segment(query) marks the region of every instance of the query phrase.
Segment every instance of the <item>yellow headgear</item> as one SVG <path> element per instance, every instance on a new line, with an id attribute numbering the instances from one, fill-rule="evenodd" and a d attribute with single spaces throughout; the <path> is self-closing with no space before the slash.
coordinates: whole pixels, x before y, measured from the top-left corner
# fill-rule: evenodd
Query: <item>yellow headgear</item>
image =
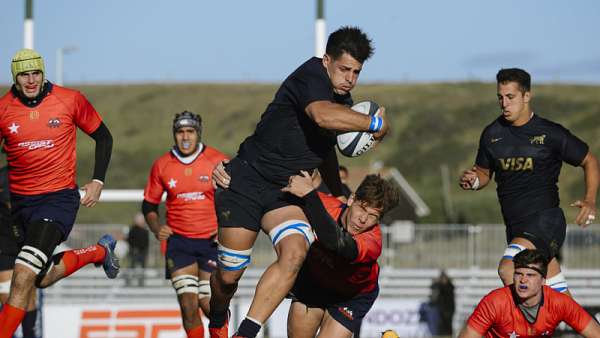
<path id="1" fill-rule="evenodd" d="M 393 330 L 387 330 L 382 333 L 382 338 L 399 338 L 399 335 Z"/>
<path id="2" fill-rule="evenodd" d="M 25 72 L 34 71 L 36 70 L 42 72 L 44 79 L 45 77 L 45 69 L 44 62 L 42 57 L 39 53 L 34 50 L 30 49 L 22 49 L 17 52 L 12 59 L 11 68 L 14 83 L 16 83 L 16 79 L 18 74 Z"/>

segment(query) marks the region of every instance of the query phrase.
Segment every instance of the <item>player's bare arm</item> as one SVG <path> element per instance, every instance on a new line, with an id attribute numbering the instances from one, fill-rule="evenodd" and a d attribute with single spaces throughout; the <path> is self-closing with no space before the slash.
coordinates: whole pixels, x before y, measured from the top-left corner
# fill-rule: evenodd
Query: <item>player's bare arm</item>
<path id="1" fill-rule="evenodd" d="M 339 131 L 370 131 L 371 117 L 354 111 L 344 105 L 327 101 L 315 101 L 308 104 L 305 110 L 309 117 L 322 128 Z M 377 132 L 373 134 L 376 139 L 381 139 L 389 132 L 389 124 L 385 115 L 385 108 L 381 107 L 381 112 L 379 116 L 383 121 L 381 129 Z"/>
<path id="2" fill-rule="evenodd" d="M 224 189 L 228 189 L 231 178 L 225 170 L 225 165 L 230 162 L 228 161 L 230 160 L 224 160 L 220 162 L 215 167 L 212 173 L 212 179 L 213 187 L 215 188 L 220 187 Z"/>
<path id="3" fill-rule="evenodd" d="M 159 215 L 157 211 L 153 210 L 154 208 L 157 210 L 159 205 L 150 203 L 144 200 L 142 210 L 147 224 L 149 228 L 152 232 L 156 238 L 156 239 L 160 241 L 168 239 L 173 233 L 172 229 L 165 224 L 160 224 Z"/>
<path id="4" fill-rule="evenodd" d="M 458 336 L 458 338 L 480 338 L 483 336 L 480 334 L 475 330 L 467 325 L 466 324 Z"/>
<path id="5" fill-rule="evenodd" d="M 600 325 L 593 319 L 592 319 L 585 328 L 585 329 L 580 332 L 581 335 L 586 338 L 595 338 L 600 337 Z"/>
<path id="6" fill-rule="evenodd" d="M 459 184 L 463 190 L 478 190 L 482 189 L 489 183 L 490 179 L 490 170 L 488 169 L 477 166 L 473 166 L 472 168 L 464 171 L 462 175 L 459 179 Z"/>
<path id="7" fill-rule="evenodd" d="M 596 203 L 596 198 L 600 181 L 600 172 L 598 160 L 592 153 L 588 152 L 581 164 L 584 172 L 586 190 L 585 191 L 585 196 L 583 200 L 578 200 L 570 205 L 581 209 L 575 220 L 578 225 L 585 227 L 595 222 L 597 212 Z"/>

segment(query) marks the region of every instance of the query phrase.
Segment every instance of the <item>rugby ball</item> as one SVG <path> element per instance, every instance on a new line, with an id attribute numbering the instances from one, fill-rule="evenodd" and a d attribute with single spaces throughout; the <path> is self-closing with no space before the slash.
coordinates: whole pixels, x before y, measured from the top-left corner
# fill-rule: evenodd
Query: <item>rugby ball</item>
<path id="1" fill-rule="evenodd" d="M 364 131 L 359 131 L 355 132 L 349 132 L 339 133 L 337 136 L 337 145 L 341 154 L 348 157 L 356 157 L 361 155 L 371 149 L 375 145 L 375 140 L 372 133 Z M 380 113 L 379 105 L 372 101 L 362 101 L 351 107 L 352 110 L 367 115 L 373 116 Z"/>

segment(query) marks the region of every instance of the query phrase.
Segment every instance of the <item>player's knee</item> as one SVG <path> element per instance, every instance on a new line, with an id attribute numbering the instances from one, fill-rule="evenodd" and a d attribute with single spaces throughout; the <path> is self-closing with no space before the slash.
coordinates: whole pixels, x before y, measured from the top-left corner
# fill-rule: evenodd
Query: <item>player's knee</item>
<path id="1" fill-rule="evenodd" d="M 302 245 L 290 245 L 282 249 L 278 259 L 279 264 L 284 267 L 284 271 L 293 274 L 297 274 L 301 267 L 306 257 L 307 251 L 306 247 Z"/>
<path id="2" fill-rule="evenodd" d="M 565 277 L 562 272 L 551 277 L 547 278 L 545 284 L 549 286 L 556 291 L 563 293 L 569 292 L 568 291 L 568 285 Z"/>
<path id="3" fill-rule="evenodd" d="M 236 291 L 238 283 L 242 276 L 241 271 L 228 271 L 220 269 L 214 271 L 210 279 L 215 283 L 217 288 L 226 293 L 232 293 Z"/>

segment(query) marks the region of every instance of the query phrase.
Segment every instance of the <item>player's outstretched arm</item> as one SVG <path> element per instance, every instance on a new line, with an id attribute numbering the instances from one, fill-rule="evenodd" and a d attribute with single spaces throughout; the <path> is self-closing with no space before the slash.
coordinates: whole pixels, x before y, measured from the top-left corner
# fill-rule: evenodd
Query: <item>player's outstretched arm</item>
<path id="1" fill-rule="evenodd" d="M 575 221 L 579 225 L 584 227 L 595 222 L 597 210 L 596 205 L 596 200 L 598 189 L 600 182 L 600 172 L 598 160 L 592 153 L 588 152 L 581 164 L 584 172 L 586 190 L 585 188 L 585 196 L 583 200 L 578 200 L 570 205 L 581 209 Z"/>
<path id="2" fill-rule="evenodd" d="M 490 170 L 478 166 L 474 166 L 470 169 L 465 170 L 459 179 L 459 183 L 460 187 L 464 190 L 478 190 L 482 189 L 489 183 L 490 179 Z"/>
<path id="3" fill-rule="evenodd" d="M 371 123 L 371 117 L 354 111 L 346 106 L 328 101 L 314 101 L 307 105 L 305 110 L 308 116 L 319 126 L 326 129 L 340 131 L 370 131 Z M 389 124 L 385 115 L 385 108 L 381 107 L 381 112 L 379 116 L 383 119 L 381 129 L 373 134 L 376 140 L 382 139 L 389 131 Z"/>
<path id="4" fill-rule="evenodd" d="M 467 325 L 465 324 L 464 328 L 462 330 L 458 336 L 458 338 L 482 338 L 482 335 L 478 333 L 478 332 Z"/>

